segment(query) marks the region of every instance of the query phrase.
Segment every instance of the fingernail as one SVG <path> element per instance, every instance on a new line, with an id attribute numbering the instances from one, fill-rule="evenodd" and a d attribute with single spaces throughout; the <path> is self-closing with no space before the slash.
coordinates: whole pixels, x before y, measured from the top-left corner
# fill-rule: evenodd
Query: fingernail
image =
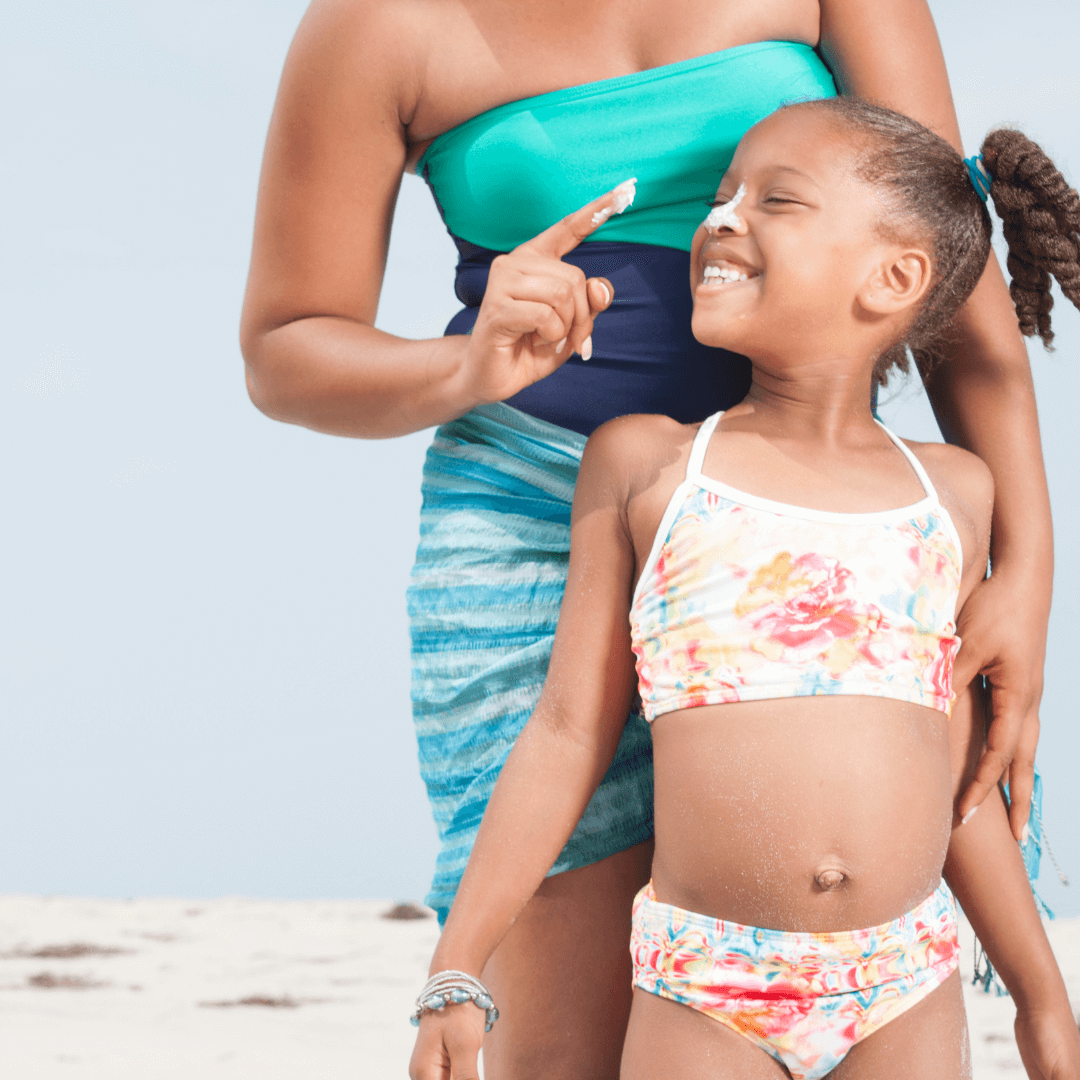
<path id="1" fill-rule="evenodd" d="M 606 284 L 599 280 L 597 283 L 603 290 L 605 299 L 604 300 L 605 305 L 609 304 L 611 300 L 611 293 Z"/>
<path id="2" fill-rule="evenodd" d="M 587 361 L 591 359 L 593 350 L 592 339 L 590 334 L 582 344 L 580 350 L 580 354 L 583 361 Z"/>
<path id="3" fill-rule="evenodd" d="M 977 805 L 970 810 L 962 817 L 961 822 L 962 825 L 967 824 L 977 811 L 979 807 Z"/>
<path id="4" fill-rule="evenodd" d="M 1026 844 L 1030 837 L 1030 831 L 1029 826 L 1026 822 L 1021 833 L 1021 837 L 1020 844 Z"/>
<path id="5" fill-rule="evenodd" d="M 567 340 L 565 335 L 564 338 L 560 340 L 556 346 L 556 354 L 561 353 L 565 345 Z"/>

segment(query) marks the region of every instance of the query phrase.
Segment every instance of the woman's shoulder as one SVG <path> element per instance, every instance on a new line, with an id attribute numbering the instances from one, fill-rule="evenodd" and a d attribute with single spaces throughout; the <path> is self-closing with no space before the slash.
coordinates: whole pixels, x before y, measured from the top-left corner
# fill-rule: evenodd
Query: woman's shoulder
<path id="1" fill-rule="evenodd" d="M 287 66 L 307 76 L 311 82 L 346 91 L 351 85 L 363 91 L 379 89 L 379 95 L 367 94 L 358 104 L 368 109 L 384 98 L 398 113 L 407 109 L 432 41 L 432 25 L 438 10 L 427 0 L 313 0 L 302 20 L 293 41 Z"/>

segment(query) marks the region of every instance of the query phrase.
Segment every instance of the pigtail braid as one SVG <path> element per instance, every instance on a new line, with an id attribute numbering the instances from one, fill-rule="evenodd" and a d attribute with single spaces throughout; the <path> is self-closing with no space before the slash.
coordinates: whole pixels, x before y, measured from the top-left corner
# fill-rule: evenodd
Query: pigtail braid
<path id="1" fill-rule="evenodd" d="M 1011 278 L 1010 291 L 1024 336 L 1039 336 L 1048 349 L 1053 341 L 1050 314 L 1053 304 L 1050 275 L 1056 278 L 1065 296 L 1080 309 L 1080 198 L 1041 148 L 1020 131 L 999 128 L 988 135 L 982 144 L 982 160 L 993 179 L 990 189 L 1009 249 L 1007 265 Z"/>

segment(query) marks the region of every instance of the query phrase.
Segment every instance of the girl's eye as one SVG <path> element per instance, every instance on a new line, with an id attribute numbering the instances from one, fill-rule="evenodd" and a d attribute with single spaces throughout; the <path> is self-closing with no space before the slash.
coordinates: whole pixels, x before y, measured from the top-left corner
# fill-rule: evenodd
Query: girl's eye
<path id="1" fill-rule="evenodd" d="M 799 200 L 778 195 L 770 195 L 762 201 L 766 203 L 797 204 Z M 705 205 L 710 208 L 722 207 L 728 203 L 731 199 L 706 200 Z"/>

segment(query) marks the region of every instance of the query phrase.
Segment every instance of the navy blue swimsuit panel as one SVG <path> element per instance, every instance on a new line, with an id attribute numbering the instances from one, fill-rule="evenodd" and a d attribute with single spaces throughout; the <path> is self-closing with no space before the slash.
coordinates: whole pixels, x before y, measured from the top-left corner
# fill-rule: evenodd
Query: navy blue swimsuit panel
<path id="1" fill-rule="evenodd" d="M 571 251 L 563 260 L 581 268 L 587 277 L 601 276 L 611 280 L 615 295 L 611 307 L 596 317 L 593 333 L 593 357 L 587 362 L 575 355 L 551 375 L 511 397 L 505 403 L 533 416 L 587 436 L 609 419 L 633 413 L 659 413 L 685 423 L 697 422 L 742 400 L 750 387 L 750 361 L 738 354 L 702 345 L 691 334 L 692 299 L 689 282 L 689 254 L 683 250 L 644 244 L 595 241 Z M 499 253 L 455 238 L 460 255 L 455 284 L 456 296 L 466 306 L 448 323 L 446 334 L 469 334 L 477 318 L 492 261 Z"/>

